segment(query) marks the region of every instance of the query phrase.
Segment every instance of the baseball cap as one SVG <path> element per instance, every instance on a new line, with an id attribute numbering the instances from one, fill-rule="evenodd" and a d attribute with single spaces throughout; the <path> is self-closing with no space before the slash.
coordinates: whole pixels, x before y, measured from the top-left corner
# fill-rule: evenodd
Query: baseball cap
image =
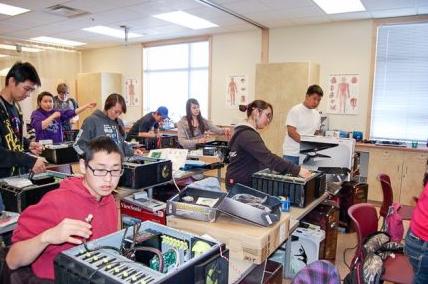
<path id="1" fill-rule="evenodd" d="M 165 119 L 166 118 L 168 118 L 168 109 L 164 106 L 160 106 L 159 108 L 158 106 L 157 112 L 161 117 Z"/>

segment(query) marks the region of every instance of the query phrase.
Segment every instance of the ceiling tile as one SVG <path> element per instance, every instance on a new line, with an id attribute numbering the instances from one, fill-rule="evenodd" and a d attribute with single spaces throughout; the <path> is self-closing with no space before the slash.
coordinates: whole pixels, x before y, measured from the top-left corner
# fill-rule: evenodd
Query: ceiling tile
<path id="1" fill-rule="evenodd" d="M 377 18 L 396 17 L 403 16 L 416 15 L 417 11 L 416 12 L 416 8 L 408 8 L 406 9 L 395 9 L 381 10 L 371 11 L 371 13 L 372 17 Z"/>

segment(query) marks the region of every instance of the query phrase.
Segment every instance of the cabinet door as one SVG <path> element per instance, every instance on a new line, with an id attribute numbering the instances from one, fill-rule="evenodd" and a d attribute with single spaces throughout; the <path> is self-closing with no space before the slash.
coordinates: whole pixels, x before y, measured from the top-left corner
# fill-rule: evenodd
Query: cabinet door
<path id="1" fill-rule="evenodd" d="M 400 198 L 400 203 L 407 205 L 415 205 L 413 201 L 414 196 L 418 197 L 421 192 L 423 188 L 422 182 L 426 167 L 428 157 L 427 153 L 408 152 L 404 154 L 404 158 L 401 189 Z"/>
<path id="2" fill-rule="evenodd" d="M 401 179 L 402 173 L 403 155 L 402 151 L 396 150 L 375 149 L 371 149 L 369 156 L 368 185 L 369 184 L 368 196 L 368 200 L 382 202 L 383 200 L 383 196 L 382 189 L 380 183 L 377 178 L 378 175 L 382 173 L 389 175 L 391 180 L 391 184 L 393 191 L 393 200 L 398 202 L 400 197 Z"/>

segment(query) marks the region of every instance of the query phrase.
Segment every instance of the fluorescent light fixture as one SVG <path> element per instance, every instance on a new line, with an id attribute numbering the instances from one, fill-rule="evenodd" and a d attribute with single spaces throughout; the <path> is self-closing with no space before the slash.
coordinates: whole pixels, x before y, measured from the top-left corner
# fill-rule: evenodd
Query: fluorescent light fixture
<path id="1" fill-rule="evenodd" d="M 2 14 L 12 16 L 18 15 L 27 12 L 31 10 L 6 4 L 0 3 L 0 14 Z"/>
<path id="2" fill-rule="evenodd" d="M 12 45 L 4 44 L 0 44 L 0 49 L 4 49 L 9 50 L 18 51 L 18 50 L 26 52 L 38 52 L 42 51 L 41 49 L 28 47 L 23 46 L 19 45 Z"/>
<path id="3" fill-rule="evenodd" d="M 84 45 L 87 43 L 78 42 L 78 41 L 67 40 L 58 38 L 43 36 L 39 36 L 41 37 L 35 37 L 30 39 L 30 40 L 41 43 L 53 44 L 56 45 L 72 47 Z"/>
<path id="4" fill-rule="evenodd" d="M 105 26 L 92 26 L 94 27 L 83 28 L 82 30 L 86 31 L 105 35 L 117 38 L 125 39 L 125 31 L 122 29 L 116 29 Z M 128 39 L 133 38 L 142 37 L 142 35 L 140 34 L 135 33 L 131 32 L 128 32 Z"/>
<path id="5" fill-rule="evenodd" d="M 215 24 L 204 19 L 190 14 L 182 11 L 174 11 L 176 12 L 162 13 L 164 14 L 153 15 L 153 17 L 166 21 L 179 25 L 190 28 L 195 30 L 209 28 L 213 27 L 217 27 L 219 26 Z"/>
<path id="6" fill-rule="evenodd" d="M 335 14 L 342 13 L 355 12 L 364 11 L 366 10 L 360 0 L 312 0 L 323 10 L 328 14 Z"/>
<path id="7" fill-rule="evenodd" d="M 0 58 L 4 57 L 8 57 L 8 55 L 0 54 Z"/>

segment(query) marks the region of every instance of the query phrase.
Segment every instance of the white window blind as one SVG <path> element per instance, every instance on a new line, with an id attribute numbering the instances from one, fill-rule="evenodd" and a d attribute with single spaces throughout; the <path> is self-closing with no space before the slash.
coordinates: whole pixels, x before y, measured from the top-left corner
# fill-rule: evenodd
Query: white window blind
<path id="1" fill-rule="evenodd" d="M 174 121 L 178 121 L 186 112 L 185 106 L 188 98 L 196 98 L 200 104 L 202 116 L 207 117 L 208 109 L 208 86 L 209 44 L 207 40 L 202 42 L 198 42 L 178 44 L 144 48 L 143 52 L 144 56 L 143 62 L 144 80 L 144 93 L 143 97 L 144 101 L 144 113 L 155 110 L 161 105 L 166 106 L 169 110 L 169 116 Z"/>
<path id="2" fill-rule="evenodd" d="M 428 23 L 414 24 L 382 26 L 378 27 L 375 73 L 372 104 L 371 127 L 370 139 L 412 140 L 427 141 L 428 133 Z"/>

